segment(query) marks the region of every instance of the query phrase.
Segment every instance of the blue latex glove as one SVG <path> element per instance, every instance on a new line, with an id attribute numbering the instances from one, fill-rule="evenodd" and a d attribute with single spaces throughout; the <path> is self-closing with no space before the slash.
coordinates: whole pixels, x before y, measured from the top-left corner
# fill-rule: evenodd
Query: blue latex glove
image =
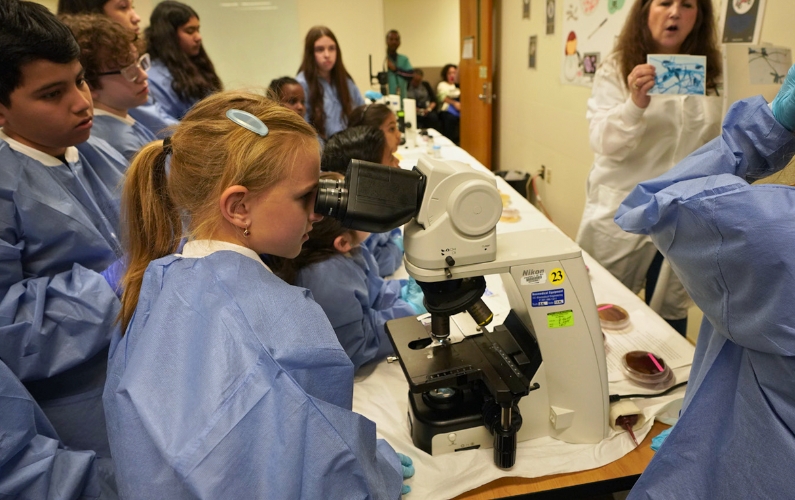
<path id="1" fill-rule="evenodd" d="M 674 427 L 670 427 L 662 432 L 652 439 L 651 447 L 655 452 L 659 450 L 663 443 L 670 433 L 673 428 Z"/>
<path id="2" fill-rule="evenodd" d="M 410 277 L 407 283 L 401 287 L 401 299 L 410 304 L 414 310 L 416 314 L 425 314 L 427 311 L 423 304 L 424 296 L 422 290 L 413 277 Z"/>
<path id="3" fill-rule="evenodd" d="M 415 473 L 412 460 L 407 456 L 400 453 L 397 453 L 401 463 L 403 475 L 403 478 L 406 479 L 412 477 Z M 401 495 L 405 495 L 411 492 L 411 487 L 405 484 L 402 487 Z"/>
<path id="4" fill-rule="evenodd" d="M 791 132 L 795 131 L 795 64 L 789 70 L 786 78 L 780 90 L 771 104 L 771 109 L 774 116 L 779 123 Z"/>
<path id="5" fill-rule="evenodd" d="M 373 102 L 377 101 L 382 98 L 384 97 L 381 93 L 371 90 L 369 90 L 365 92 L 365 98 L 369 99 Z"/>
<path id="6" fill-rule="evenodd" d="M 114 262 L 106 269 L 100 273 L 120 299 L 123 291 L 120 282 L 126 270 L 126 265 L 122 257 Z"/>

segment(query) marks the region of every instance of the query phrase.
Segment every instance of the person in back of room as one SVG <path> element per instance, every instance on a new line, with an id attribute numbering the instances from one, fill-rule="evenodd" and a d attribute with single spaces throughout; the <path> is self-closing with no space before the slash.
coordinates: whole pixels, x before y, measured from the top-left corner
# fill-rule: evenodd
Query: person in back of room
<path id="1" fill-rule="evenodd" d="M 323 142 L 348 126 L 347 118 L 353 108 L 364 104 L 364 99 L 345 68 L 342 57 L 342 51 L 333 32 L 325 26 L 314 26 L 308 32 L 305 39 L 303 58 L 296 80 L 300 83 L 308 100 L 306 107 L 305 118 L 317 131 Z"/>
<path id="2" fill-rule="evenodd" d="M 173 0 L 167 0 L 157 4 L 150 17 L 150 24 L 145 31 L 147 50 L 152 60 L 152 66 L 149 72 L 150 91 L 166 112 L 174 119 L 180 120 L 195 103 L 206 96 L 223 88 L 221 81 L 202 43 L 199 16 L 189 5 Z"/>
<path id="3" fill-rule="evenodd" d="M 317 134 L 300 116 L 262 95 L 240 92 L 218 92 L 200 101 L 187 113 L 169 140 L 150 143 L 135 157 L 125 180 L 123 199 L 124 234 L 129 262 L 123 281 L 121 327 L 112 341 L 104 400 L 120 495 L 125 498 L 205 499 L 284 498 L 399 498 L 405 474 L 400 457 L 383 439 L 377 439 L 375 423 L 352 411 L 354 369 L 324 314 L 306 290 L 289 285 L 272 273 L 258 255 L 295 258 L 321 216 L 314 213 L 320 162 Z M 188 240 L 177 254 L 183 232 Z"/>
<path id="4" fill-rule="evenodd" d="M 357 125 L 349 128 L 335 135 L 329 140 L 324 149 L 321 162 L 322 170 L 337 172 L 344 175 L 351 160 L 355 159 L 392 166 L 395 158 L 391 151 L 392 147 L 386 139 L 387 135 L 381 129 L 366 125 Z M 402 232 L 400 228 L 396 228 L 388 232 L 370 234 L 363 244 L 372 254 L 378 264 L 378 274 L 382 277 L 390 276 L 401 266 L 403 257 L 403 249 Z M 384 105 L 374 105 L 384 108 L 390 117 L 394 118 L 394 114 Z M 381 112 L 374 110 L 373 117 Z"/>
<path id="5" fill-rule="evenodd" d="M 408 82 L 412 79 L 413 69 L 408 57 L 402 54 L 398 54 L 396 50 L 400 47 L 401 41 L 399 32 L 393 29 L 386 33 L 386 41 L 387 51 L 385 61 L 385 69 L 387 70 L 388 84 L 388 89 L 390 94 L 398 94 L 402 98 L 407 97 Z"/>
<path id="6" fill-rule="evenodd" d="M 436 95 L 440 108 L 439 115 L 442 126 L 442 133 L 457 145 L 459 144 L 460 128 L 460 90 L 457 84 L 458 70 L 457 66 L 453 64 L 446 64 L 441 71 L 442 81 L 438 82 Z"/>
<path id="7" fill-rule="evenodd" d="M 94 120 L 91 135 L 105 140 L 129 160 L 146 144 L 156 139 L 156 135 L 128 115 L 128 110 L 146 102 L 148 95 L 147 70 L 149 66 L 149 54 L 140 55 L 129 31 L 105 17 L 97 15 L 78 15 L 74 16 L 62 16 L 62 20 L 70 29 L 75 36 L 81 49 L 81 63 L 85 72 L 85 78 L 90 88 L 94 106 Z"/>
<path id="8" fill-rule="evenodd" d="M 93 123 L 91 95 L 79 61 L 80 48 L 69 29 L 42 5 L 14 0 L 0 1 L 0 187 L 0 355 L 0 359 L 24 384 L 53 427 L 63 445 L 72 450 L 86 450 L 85 459 L 92 457 L 101 477 L 113 485 L 113 471 L 101 397 L 106 374 L 109 343 L 120 307 L 118 296 L 118 260 L 122 252 L 119 237 L 119 190 L 128 162 L 105 142 L 89 137 Z M 63 479 L 63 484 L 52 484 L 51 493 L 73 488 L 83 480 L 84 468 L 53 460 L 28 467 L 26 462 L 6 462 L 2 469 L 6 484 L 23 489 L 7 496 L 15 498 L 40 498 L 23 490 Z M 40 457 L 55 452 L 56 442 L 50 441 Z M 25 438 L 33 440 L 43 428 L 37 425 Z"/>
<path id="9" fill-rule="evenodd" d="M 96 14 L 105 16 L 131 32 L 136 38 L 136 42 L 142 40 L 140 24 L 141 19 L 138 15 L 131 0 L 59 0 L 57 11 L 59 15 L 65 15 Z M 167 114 L 150 94 L 145 104 L 128 109 L 128 115 L 147 128 L 156 135 L 163 137 L 169 133 L 167 128 L 179 122 Z M 141 51 L 141 47 L 137 48 Z"/>
<path id="10" fill-rule="evenodd" d="M 405 97 L 416 100 L 416 110 L 417 114 L 418 128 L 423 129 L 431 128 L 439 131 L 441 128 L 441 123 L 436 109 L 437 105 L 434 92 L 428 82 L 423 80 L 424 74 L 423 70 L 419 68 L 415 68 Z"/>
<path id="11" fill-rule="evenodd" d="M 426 312 L 422 306 L 415 307 L 401 298 L 401 289 L 407 283 L 402 280 L 384 280 L 378 274 L 378 265 L 367 248 L 362 245 L 370 233 L 343 228 L 337 219 L 327 217 L 315 225 L 296 259 L 277 259 L 273 261 L 275 272 L 287 282 L 310 290 L 315 301 L 323 308 L 342 346 L 357 370 L 366 363 L 380 360 L 394 352 L 385 330 L 386 321 Z M 323 172 L 320 179 L 343 179 L 342 175 L 336 172 Z"/>
<path id="12" fill-rule="evenodd" d="M 296 112 L 303 118 L 306 111 L 306 100 L 303 88 L 298 81 L 291 77 L 286 76 L 272 80 L 269 86 L 269 96 L 278 101 L 282 105 Z"/>

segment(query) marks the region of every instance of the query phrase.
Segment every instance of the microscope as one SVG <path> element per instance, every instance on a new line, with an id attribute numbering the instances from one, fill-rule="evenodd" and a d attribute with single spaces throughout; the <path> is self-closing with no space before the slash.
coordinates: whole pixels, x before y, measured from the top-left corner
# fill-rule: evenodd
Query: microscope
<path id="1" fill-rule="evenodd" d="M 404 224 L 405 268 L 421 287 L 430 317 L 430 331 L 414 316 L 386 322 L 386 329 L 409 386 L 409 425 L 414 445 L 432 455 L 492 446 L 495 465 L 506 470 L 515 464 L 517 442 L 547 436 L 571 443 L 598 443 L 609 434 L 608 384 L 603 338 L 588 274 L 579 247 L 555 229 L 539 229 L 502 234 L 495 232 L 503 207 L 494 176 L 461 163 L 423 157 L 411 172 L 352 159 L 344 180 L 321 180 L 315 212 L 338 219 L 347 228 L 380 233 Z M 500 275 L 512 309 L 501 326 L 486 328 L 494 316 L 483 300 L 487 275 Z M 451 316 L 466 314 L 477 324 L 475 335 L 451 337 Z"/>

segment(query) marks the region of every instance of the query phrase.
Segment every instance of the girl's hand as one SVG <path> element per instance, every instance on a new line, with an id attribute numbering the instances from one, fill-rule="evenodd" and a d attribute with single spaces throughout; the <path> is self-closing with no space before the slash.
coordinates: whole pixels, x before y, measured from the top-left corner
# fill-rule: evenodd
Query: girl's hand
<path id="1" fill-rule="evenodd" d="M 460 107 L 461 105 L 459 101 L 453 101 L 452 105 L 456 110 L 460 111 Z"/>
<path id="2" fill-rule="evenodd" d="M 627 79 L 627 86 L 631 94 L 631 98 L 636 105 L 641 108 L 647 108 L 650 103 L 651 97 L 647 93 L 655 84 L 656 71 L 653 65 L 646 64 L 642 64 L 634 67 Z"/>

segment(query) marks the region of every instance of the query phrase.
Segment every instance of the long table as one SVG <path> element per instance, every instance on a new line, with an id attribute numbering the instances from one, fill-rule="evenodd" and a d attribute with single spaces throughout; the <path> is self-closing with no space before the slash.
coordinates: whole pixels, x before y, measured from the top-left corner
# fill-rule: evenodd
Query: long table
<path id="1" fill-rule="evenodd" d="M 678 413 L 684 392 L 683 388 L 663 397 L 636 400 L 648 420 L 635 434 L 644 441 L 637 448 L 625 432 L 612 431 L 606 439 L 595 445 L 579 445 L 563 443 L 552 438 L 540 438 L 518 444 L 516 465 L 509 471 L 499 470 L 492 462 L 491 450 L 474 450 L 437 456 L 431 456 L 413 447 L 406 418 L 408 405 L 408 386 L 398 363 L 383 362 L 363 368 L 357 376 L 354 386 L 354 410 L 376 422 L 379 435 L 384 438 L 398 451 L 413 457 L 417 474 L 406 482 L 412 486 L 414 498 L 444 498 L 481 499 L 531 493 L 539 498 L 573 498 L 629 489 L 654 455 L 649 447 L 650 439 L 668 426 L 654 420 L 660 417 L 670 422 Z M 589 256 L 584 253 L 597 303 L 619 304 L 630 312 L 637 330 L 643 330 L 658 343 L 685 358 L 674 371 L 678 381 L 687 380 L 693 353 L 692 346 L 636 296 Z M 498 189 L 510 197 L 510 206 L 519 210 L 521 221 L 513 223 L 499 222 L 497 233 L 556 227 L 532 205 L 501 179 L 496 177 Z M 434 142 L 441 145 L 442 159 L 461 161 L 477 169 L 486 169 L 471 156 L 442 137 L 437 137 Z M 649 393 L 627 381 L 611 376 L 609 386 L 611 394 Z M 420 146 L 400 149 L 401 167 L 411 168 L 426 151 Z"/>

